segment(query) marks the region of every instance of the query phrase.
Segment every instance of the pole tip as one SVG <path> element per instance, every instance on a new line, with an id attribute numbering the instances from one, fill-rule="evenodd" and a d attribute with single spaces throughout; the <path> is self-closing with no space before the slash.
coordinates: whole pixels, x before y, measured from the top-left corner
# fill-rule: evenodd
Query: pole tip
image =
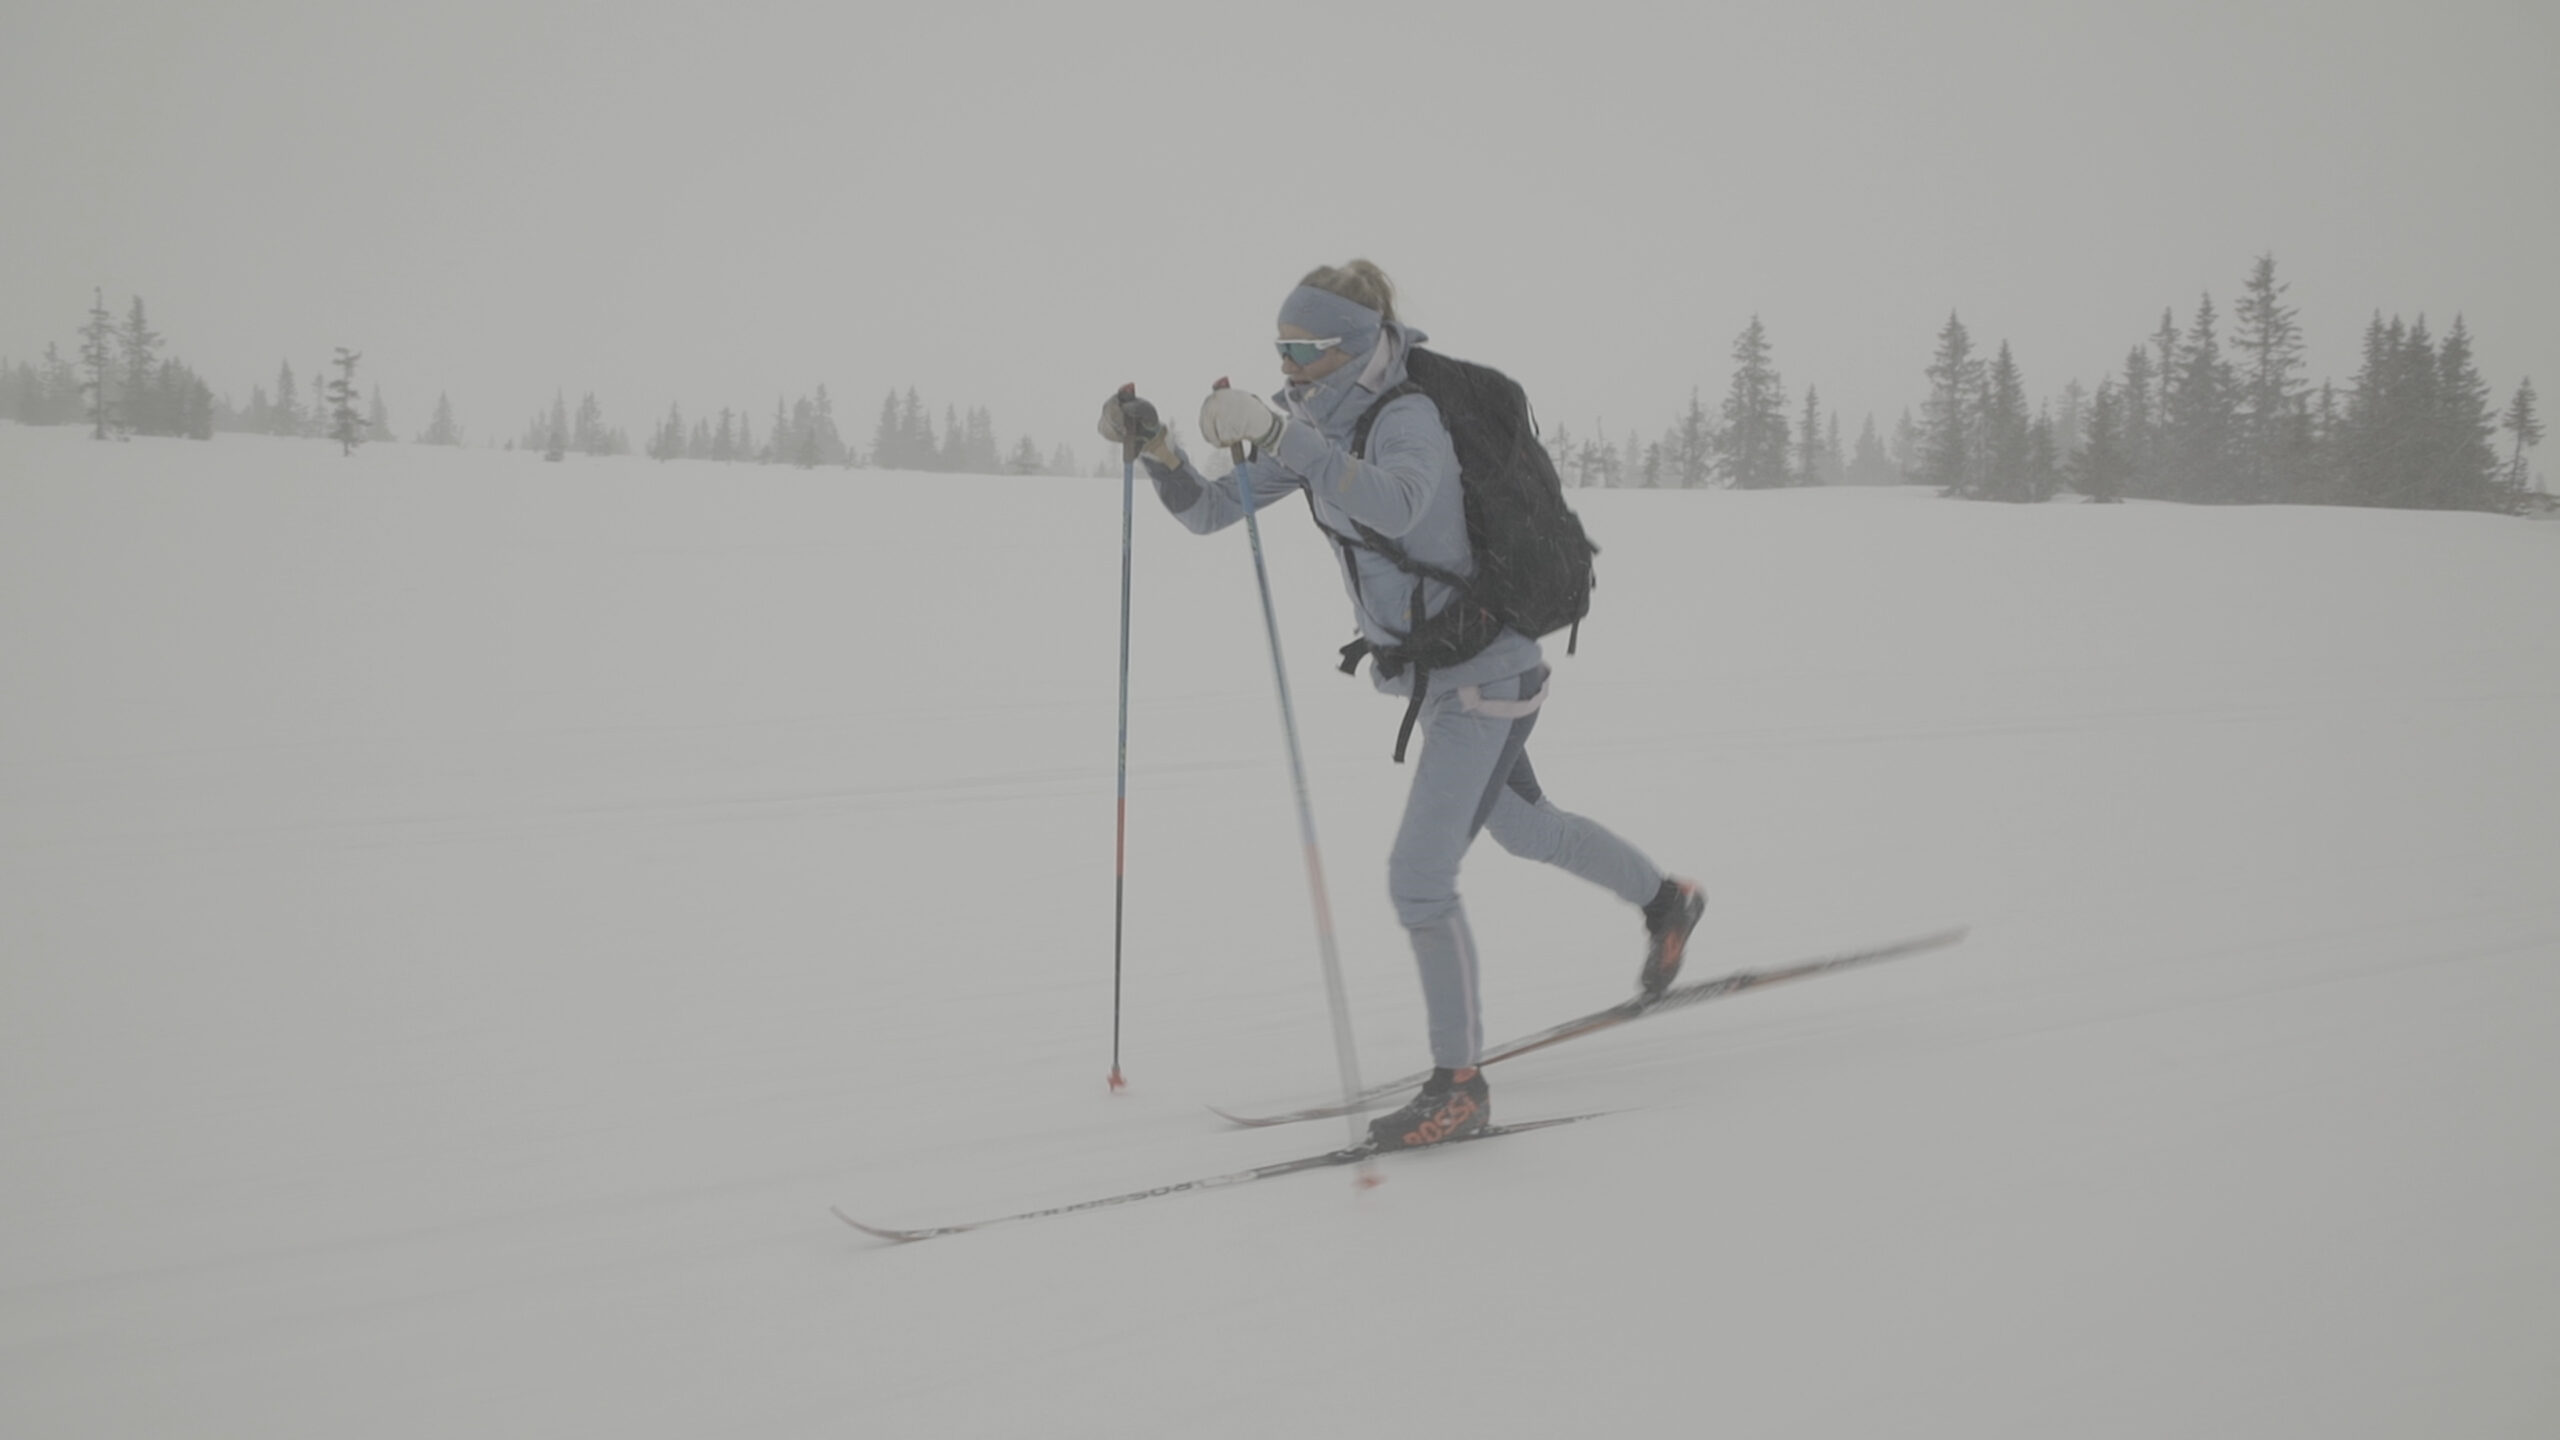
<path id="1" fill-rule="evenodd" d="M 1108 1078 L 1109 1089 L 1115 1094 L 1124 1091 L 1126 1087 L 1126 1082 L 1119 1068 L 1115 1066 L 1111 1071 Z"/>

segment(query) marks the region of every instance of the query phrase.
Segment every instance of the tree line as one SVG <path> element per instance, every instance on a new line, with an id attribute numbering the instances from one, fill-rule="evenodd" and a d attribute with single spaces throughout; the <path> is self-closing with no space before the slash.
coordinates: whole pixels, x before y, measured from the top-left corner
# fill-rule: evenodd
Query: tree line
<path id="1" fill-rule="evenodd" d="M 88 424 L 98 439 L 141 434 L 209 440 L 220 414 L 210 387 L 182 361 L 158 356 L 165 338 L 152 328 L 144 299 L 134 295 L 122 323 L 108 310 L 101 291 L 94 292 L 76 362 L 62 355 L 58 343 L 48 343 L 41 361 L 18 363 L 0 360 L 0 417 L 38 425 Z"/>
<path id="2" fill-rule="evenodd" d="M 396 438 L 378 385 L 360 407 L 351 378 L 358 354 L 342 349 L 303 379 L 281 362 L 272 385 L 254 385 L 246 406 L 236 406 L 185 365 L 156 354 L 164 339 L 151 327 L 143 298 L 135 296 L 121 324 L 107 311 L 101 290 L 93 303 L 76 362 L 48 343 L 41 360 L 21 363 L 0 357 L 0 418 L 32 425 L 89 425 L 98 438 L 146 435 L 209 439 L 218 432 L 337 439 L 346 447 Z M 1063 443 L 1045 455 L 1027 434 L 1007 452 L 999 447 L 991 411 L 946 406 L 944 427 L 938 436 L 916 389 L 889 392 L 868 452 L 855 447 L 839 430 L 828 390 L 822 385 L 793 403 L 779 397 L 761 436 L 749 411 L 724 407 L 687 422 L 676 404 L 643 448 L 653 458 L 976 473 L 1076 474 L 1073 451 Z M 569 454 L 620 455 L 633 453 L 628 431 L 608 423 L 592 391 L 572 410 L 562 391 L 505 448 L 526 448 L 558 461 Z M 447 395 L 439 393 L 429 425 L 414 437 L 418 444 L 462 446 L 468 439 Z"/>
<path id="3" fill-rule="evenodd" d="M 2073 379 L 2057 398 L 2031 403 L 2022 367 L 2005 339 L 1987 356 L 1952 312 L 1923 373 L 1928 388 L 1917 420 L 1906 410 L 1888 443 L 1870 414 L 1851 450 L 1842 445 L 1839 418 L 1809 385 L 1799 408 L 1781 378 L 1767 330 L 1755 315 L 1733 345 L 1735 368 L 1719 408 L 1711 413 L 1694 390 L 1686 413 L 1656 441 L 1577 439 L 1561 427 L 1548 445 L 1569 484 L 1671 488 L 1926 483 L 1955 498 L 2037 503 L 2071 489 L 2096 502 L 2140 498 L 2200 503 L 2295 503 L 2513 511 L 2546 502 L 2529 459 L 2545 435 L 2530 377 L 2520 382 L 2501 411 L 2477 368 L 2468 320 L 2458 314 L 2439 340 L 2424 319 L 2373 316 L 2365 333 L 2361 369 L 2345 388 L 2306 379 L 2303 331 L 2271 254 L 2257 257 L 2233 308 L 2228 341 L 2209 292 L 2182 328 L 2171 309 L 2092 393 Z"/>

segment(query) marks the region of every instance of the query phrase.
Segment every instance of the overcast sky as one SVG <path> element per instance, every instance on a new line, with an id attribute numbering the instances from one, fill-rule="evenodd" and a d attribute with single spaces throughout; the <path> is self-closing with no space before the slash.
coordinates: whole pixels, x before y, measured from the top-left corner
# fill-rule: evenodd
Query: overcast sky
<path id="1" fill-rule="evenodd" d="M 1816 383 L 1850 429 L 1916 403 L 1937 327 L 1955 309 L 1985 346 L 2012 341 L 2034 394 L 2097 379 L 2172 306 L 2183 324 L 2208 289 L 2225 317 L 2253 255 L 2273 250 L 2310 334 L 2311 378 L 2349 379 L 2370 312 L 2469 318 L 2500 406 L 2523 374 L 2560 395 L 2560 6 L 2545 0 L 1785 3 L 1057 4 L 288 3 L 85 3 L 13 7 L 0 57 L 0 354 L 23 359 L 73 337 L 95 285 L 118 312 L 139 292 L 176 353 L 240 403 L 285 360 L 303 375 L 341 343 L 359 349 L 407 436 L 446 390 L 475 440 L 513 434 L 558 390 L 595 393 L 640 441 L 670 403 L 754 410 L 827 383 L 858 445 L 890 386 L 993 411 L 1000 432 L 1099 456 L 1091 412 L 1130 378 L 1186 420 L 1212 378 L 1276 384 L 1268 338 L 1280 297 L 1309 266 L 1366 255 L 1398 279 L 1407 313 L 1451 351 L 1511 370 L 1553 424 L 1656 435 L 1698 386 L 1716 398 L 1736 332 L 1757 311 L 1792 390 Z"/>

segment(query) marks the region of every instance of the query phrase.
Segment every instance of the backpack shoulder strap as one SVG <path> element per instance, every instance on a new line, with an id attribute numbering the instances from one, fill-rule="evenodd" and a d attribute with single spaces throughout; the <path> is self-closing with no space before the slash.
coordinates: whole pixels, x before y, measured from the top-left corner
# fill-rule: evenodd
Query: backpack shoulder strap
<path id="1" fill-rule="evenodd" d="M 1422 386 L 1415 380 L 1409 378 L 1382 394 L 1364 413 L 1355 424 L 1350 449 L 1354 457 L 1365 459 L 1365 447 L 1372 429 L 1385 408 L 1406 396 L 1425 393 Z"/>

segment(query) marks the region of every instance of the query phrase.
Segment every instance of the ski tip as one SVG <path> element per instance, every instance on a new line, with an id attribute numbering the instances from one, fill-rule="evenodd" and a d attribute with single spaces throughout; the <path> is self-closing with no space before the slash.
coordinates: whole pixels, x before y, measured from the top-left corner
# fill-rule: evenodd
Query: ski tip
<path id="1" fill-rule="evenodd" d="M 891 1243 L 910 1243 L 927 1237 L 917 1232 L 898 1230 L 872 1226 L 856 1219 L 837 1206 L 829 1206 L 830 1211 L 838 1220 L 857 1231 Z"/>
<path id="2" fill-rule="evenodd" d="M 1117 393 L 1121 398 L 1134 398 L 1138 392 L 1133 380 L 1120 387 Z"/>

